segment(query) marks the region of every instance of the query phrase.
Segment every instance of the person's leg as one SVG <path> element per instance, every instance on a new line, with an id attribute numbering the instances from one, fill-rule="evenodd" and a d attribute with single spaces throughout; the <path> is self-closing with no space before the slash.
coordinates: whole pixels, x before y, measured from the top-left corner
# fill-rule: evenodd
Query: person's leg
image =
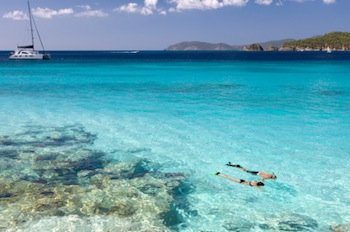
<path id="1" fill-rule="evenodd" d="M 246 183 L 245 182 L 245 180 L 235 178 L 219 172 L 218 172 L 215 174 L 224 178 L 240 184 Z"/>
<path id="2" fill-rule="evenodd" d="M 235 167 L 241 170 L 242 171 L 249 173 L 253 175 L 256 175 L 260 172 L 256 171 L 251 171 L 245 168 L 238 164 L 233 164 L 230 162 L 229 161 L 226 165 L 228 166 Z"/>
<path id="3" fill-rule="evenodd" d="M 254 171 L 246 170 L 244 171 L 253 175 L 258 175 L 259 172 L 258 171 Z"/>

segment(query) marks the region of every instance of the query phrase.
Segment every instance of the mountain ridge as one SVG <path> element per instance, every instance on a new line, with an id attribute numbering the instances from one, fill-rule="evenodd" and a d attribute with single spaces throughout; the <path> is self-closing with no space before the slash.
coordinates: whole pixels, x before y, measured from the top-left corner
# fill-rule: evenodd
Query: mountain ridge
<path id="1" fill-rule="evenodd" d="M 202 51 L 209 50 L 223 51 L 236 50 L 243 50 L 245 46 L 246 47 L 250 46 L 250 44 L 242 45 L 228 45 L 230 44 L 219 42 L 221 43 L 212 43 L 200 41 L 183 41 L 169 46 L 164 50 L 175 51 L 197 51 L 204 50 Z M 265 50 L 269 50 L 269 48 L 274 47 L 280 47 L 286 42 L 293 41 L 293 39 L 285 39 L 281 40 L 276 40 L 268 41 L 260 43 L 254 43 L 256 44 L 260 44 L 263 48 Z"/>
<path id="2" fill-rule="evenodd" d="M 303 51 L 305 50 L 316 51 L 329 49 L 334 50 L 342 50 L 346 51 L 350 50 L 350 32 L 330 32 L 323 35 L 306 38 L 297 40 L 293 39 L 288 39 L 274 40 L 263 42 L 259 42 L 251 44 L 241 45 L 230 45 L 226 43 L 213 43 L 198 41 L 185 41 L 168 46 L 165 50 L 174 51 L 185 51 L 189 50 L 194 51 L 206 50 L 227 51 L 232 50 L 241 51 L 239 50 L 248 51 Z"/>

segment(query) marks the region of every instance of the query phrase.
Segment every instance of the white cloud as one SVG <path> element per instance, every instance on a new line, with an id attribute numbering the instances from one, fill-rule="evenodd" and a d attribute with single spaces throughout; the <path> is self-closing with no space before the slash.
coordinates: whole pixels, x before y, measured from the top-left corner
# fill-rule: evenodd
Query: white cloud
<path id="1" fill-rule="evenodd" d="M 90 5 L 78 5 L 79 9 L 80 8 L 84 10 L 80 12 L 75 14 L 76 17 L 107 17 L 108 15 L 109 14 L 100 9 L 94 11 Z"/>
<path id="2" fill-rule="evenodd" d="M 149 15 L 153 14 L 153 10 L 149 8 L 145 7 L 141 8 L 141 11 L 140 11 L 142 15 Z"/>
<path id="3" fill-rule="evenodd" d="M 326 4 L 332 4 L 336 2 L 336 0 L 324 0 L 322 1 Z"/>
<path id="4" fill-rule="evenodd" d="M 273 2 L 273 0 L 255 0 L 255 4 L 256 3 L 260 5 L 271 5 Z"/>
<path id="5" fill-rule="evenodd" d="M 224 7 L 225 6 L 245 6 L 248 2 L 250 0 L 223 0 Z"/>
<path id="6" fill-rule="evenodd" d="M 85 11 L 80 12 L 74 15 L 77 17 L 107 17 L 108 15 L 107 13 L 102 10 L 87 10 Z"/>
<path id="7" fill-rule="evenodd" d="M 128 3 L 128 4 L 120 6 L 119 8 L 114 9 L 114 11 L 120 11 L 130 13 L 138 13 L 140 12 L 140 8 L 137 3 Z"/>
<path id="8" fill-rule="evenodd" d="M 221 5 L 218 0 L 202 0 L 204 1 L 198 0 L 172 0 L 172 4 L 173 2 L 175 5 L 175 9 L 180 10 L 200 9 L 215 9 L 221 7 L 220 5 Z"/>
<path id="9" fill-rule="evenodd" d="M 175 8 L 174 9 L 178 11 L 185 10 L 197 9 L 204 10 L 214 9 L 221 8 L 227 6 L 245 6 L 248 2 L 250 0 L 171 0 L 171 3 L 175 4 Z"/>
<path id="10" fill-rule="evenodd" d="M 29 19 L 27 15 L 22 11 L 16 10 L 9 12 L 4 14 L 3 17 L 3 18 L 15 20 L 27 20 Z"/>
<path id="11" fill-rule="evenodd" d="M 165 15 L 169 12 L 181 11 L 184 10 L 199 9 L 203 10 L 214 9 L 220 8 L 226 6 L 243 6 L 247 4 L 249 0 L 169 0 L 169 3 L 175 7 L 170 7 L 168 10 L 160 9 L 157 6 L 158 0 L 144 0 L 144 4 L 140 5 L 136 3 L 129 3 L 121 6 L 113 10 L 115 11 L 131 13 L 137 13 L 145 15 L 150 15 L 154 13 L 159 13 L 157 14 Z"/>
<path id="12" fill-rule="evenodd" d="M 158 0 L 145 0 L 144 3 L 145 7 L 152 8 L 156 8 L 156 7 Z"/>
<path id="13" fill-rule="evenodd" d="M 114 11 L 130 13 L 136 13 L 144 15 L 150 15 L 156 12 L 162 15 L 164 15 L 167 13 L 166 11 L 162 9 L 158 9 L 157 6 L 158 0 L 144 0 L 144 4 L 143 6 L 139 5 L 136 3 L 129 3 L 125 5 L 123 5 L 115 9 L 114 10 Z"/>
<path id="14" fill-rule="evenodd" d="M 48 8 L 43 8 L 39 7 L 33 9 L 33 15 L 37 17 L 49 19 L 54 18 L 52 17 L 57 16 L 70 15 L 74 13 L 74 11 L 72 8 L 68 8 L 56 10 Z"/>

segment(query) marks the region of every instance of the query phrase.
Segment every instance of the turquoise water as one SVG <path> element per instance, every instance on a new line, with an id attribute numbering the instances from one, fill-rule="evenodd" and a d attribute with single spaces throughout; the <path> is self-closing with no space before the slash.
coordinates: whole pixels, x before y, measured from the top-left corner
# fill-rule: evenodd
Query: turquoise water
<path id="1" fill-rule="evenodd" d="M 350 223 L 350 186 L 349 182 L 350 152 L 350 61 L 344 61 L 200 61 L 183 61 L 169 62 L 143 60 L 139 61 L 77 60 L 58 60 L 47 62 L 0 62 L 0 136 L 15 134 L 30 126 L 39 126 L 48 128 L 79 124 L 87 131 L 98 136 L 91 147 L 102 151 L 115 159 L 127 162 L 136 159 L 147 159 L 157 164 L 161 172 L 184 173 L 191 188 L 182 206 L 176 209 L 181 220 L 171 225 L 171 229 L 182 231 L 276 231 L 285 230 L 328 231 L 331 225 Z M 256 170 L 274 172 L 279 178 L 275 181 L 267 181 L 261 190 L 237 184 L 213 175 L 217 170 L 237 178 L 252 180 L 257 178 L 224 165 L 229 161 Z"/>

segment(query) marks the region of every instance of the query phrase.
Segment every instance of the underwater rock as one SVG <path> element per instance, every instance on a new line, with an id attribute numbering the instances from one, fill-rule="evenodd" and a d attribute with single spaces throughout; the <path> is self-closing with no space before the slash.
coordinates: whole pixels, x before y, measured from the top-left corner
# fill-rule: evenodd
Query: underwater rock
<path id="1" fill-rule="evenodd" d="M 132 205 L 124 203 L 120 203 L 122 204 L 118 204 L 110 208 L 109 208 L 107 213 L 116 213 L 120 216 L 126 217 L 130 216 L 129 217 L 135 214 L 137 210 L 137 208 Z"/>
<path id="2" fill-rule="evenodd" d="M 223 227 L 226 231 L 241 232 L 250 232 L 254 228 L 254 224 L 246 220 L 241 220 L 243 221 L 232 222 L 228 222 L 223 225 Z"/>
<path id="3" fill-rule="evenodd" d="M 77 160 L 71 163 L 70 166 L 77 172 L 84 170 L 91 170 L 100 169 L 104 167 L 104 163 L 102 159 L 101 159 L 105 154 L 101 152 L 90 151 L 90 153 L 88 156 L 83 158 L 79 160 Z"/>
<path id="4" fill-rule="evenodd" d="M 320 95 L 332 97 L 330 96 L 339 96 L 344 95 L 344 92 L 340 90 L 319 90 L 318 92 Z"/>
<path id="5" fill-rule="evenodd" d="M 2 192 L 4 193 L 0 193 L 0 199 L 3 198 L 9 198 L 13 196 L 13 194 L 11 193 Z"/>
<path id="6" fill-rule="evenodd" d="M 8 136 L 0 136 L 0 145 L 5 146 L 9 146 L 13 145 L 13 143 L 9 138 Z"/>
<path id="7" fill-rule="evenodd" d="M 80 125 L 70 125 L 72 126 L 58 127 L 28 127 L 28 130 L 21 133 L 14 134 L 13 136 L 0 136 L 0 144 L 8 146 L 21 146 L 44 147 L 49 147 L 72 146 L 92 144 L 96 138 L 96 135 L 85 131 L 85 129 Z"/>
<path id="8" fill-rule="evenodd" d="M 184 221 L 178 210 L 191 212 L 186 197 L 191 191 L 190 185 L 185 185 L 185 175 L 181 173 L 163 173 L 159 171 L 159 166 L 145 159 L 123 162 L 106 159 L 106 153 L 92 149 L 90 145 L 95 141 L 96 135 L 86 132 L 81 125 L 53 128 L 29 127 L 25 132 L 15 134 L 11 136 L 0 136 L 0 172 L 0 230 L 5 229 L 9 231 L 45 231 L 49 230 L 66 231 L 71 228 L 86 231 L 96 231 L 90 229 L 99 226 L 98 230 L 123 231 L 168 231 L 170 227 L 174 227 Z"/>
<path id="9" fill-rule="evenodd" d="M 337 225 L 332 225 L 330 229 L 333 232 L 350 232 L 350 224 L 341 224 Z"/>
<path id="10" fill-rule="evenodd" d="M 292 214 L 288 215 L 285 215 L 278 219 L 278 227 L 277 225 L 278 230 L 283 231 L 313 231 L 318 228 L 318 224 L 317 221 L 310 217 L 302 215 L 296 214 Z"/>
<path id="11" fill-rule="evenodd" d="M 57 159 L 58 154 L 43 154 L 45 155 L 41 155 L 35 158 L 36 163 L 37 162 L 44 161 L 52 161 Z"/>
<path id="12" fill-rule="evenodd" d="M 45 196 L 52 196 L 56 193 L 55 192 L 48 190 L 46 190 L 39 193 Z"/>
<path id="13" fill-rule="evenodd" d="M 106 165 L 105 166 L 104 171 L 109 174 L 112 179 L 130 179 L 142 177 L 148 173 L 152 172 L 156 169 L 154 167 L 150 167 L 150 163 L 146 160 L 142 159 L 134 162 L 124 163 L 114 163 L 112 162 Z"/>
<path id="14" fill-rule="evenodd" d="M 142 192 L 146 194 L 154 196 L 157 195 L 157 194 L 160 190 L 162 186 L 160 186 L 153 184 L 147 184 L 138 189 Z"/>
<path id="15" fill-rule="evenodd" d="M 151 232 L 170 232 L 170 230 L 163 225 L 160 221 L 147 223 L 140 221 L 136 222 L 129 220 L 126 218 L 115 220 L 115 218 L 111 216 L 96 216 L 85 218 L 87 217 L 80 217 L 76 215 L 70 215 L 68 216 L 59 217 L 55 216 L 51 217 L 46 217 L 39 219 L 27 222 L 22 225 L 18 227 L 17 232 L 29 232 L 33 231 L 38 232 L 47 232 L 49 227 L 51 231 L 61 232 L 74 231 L 94 232 L 97 231 L 128 231 Z"/>
<path id="16" fill-rule="evenodd" d="M 267 224 L 260 223 L 256 222 L 252 222 L 252 221 L 245 218 L 237 217 L 230 219 L 228 217 L 222 226 L 225 230 L 226 231 L 241 232 L 260 231 L 279 231 L 279 230 Z"/>
<path id="17" fill-rule="evenodd" d="M 0 150 L 0 158 L 4 158 L 15 159 L 18 157 L 18 152 L 15 150 L 11 150 L 3 149 L 5 150 Z"/>
<path id="18" fill-rule="evenodd" d="M 319 226 L 317 221 L 314 219 L 308 216 L 294 213 L 290 214 L 274 215 L 266 215 L 266 219 L 265 221 L 261 223 L 257 223 L 254 227 L 258 230 L 279 231 L 315 231 L 319 230 Z"/>
<path id="19" fill-rule="evenodd" d="M 15 164 L 12 162 L 10 161 L 12 160 L 0 158 L 0 176 L 2 176 L 2 173 L 6 171 L 6 170 L 10 170 L 14 168 Z"/>

